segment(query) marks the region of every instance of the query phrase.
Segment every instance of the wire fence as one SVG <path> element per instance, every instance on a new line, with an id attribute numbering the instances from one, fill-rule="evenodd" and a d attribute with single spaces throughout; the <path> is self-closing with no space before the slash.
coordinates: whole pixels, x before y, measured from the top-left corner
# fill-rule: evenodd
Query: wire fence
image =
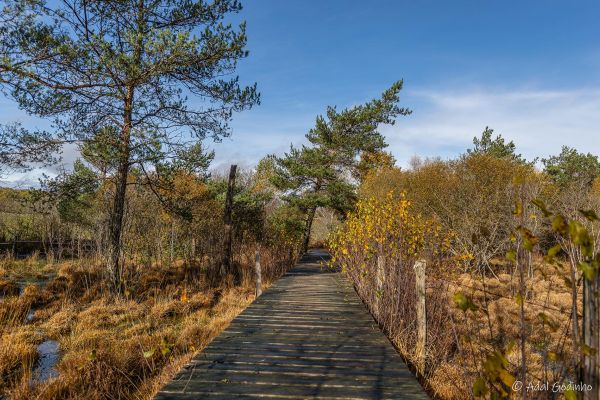
<path id="1" fill-rule="evenodd" d="M 20 240 L 0 242 L 0 255 L 7 255 L 16 258 L 25 258 L 37 254 L 43 256 L 50 254 L 48 253 L 59 254 L 62 256 L 77 256 L 86 255 L 96 251 L 97 245 L 95 241 L 87 239 L 71 239 L 63 241 L 57 240 L 50 241 L 34 240 Z"/>

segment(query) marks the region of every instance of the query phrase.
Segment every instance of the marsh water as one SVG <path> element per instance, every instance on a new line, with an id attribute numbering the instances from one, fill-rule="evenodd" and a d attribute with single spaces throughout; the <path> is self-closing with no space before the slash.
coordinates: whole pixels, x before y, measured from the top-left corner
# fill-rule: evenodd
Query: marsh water
<path id="1" fill-rule="evenodd" d="M 55 341 L 47 338 L 37 346 L 38 359 L 32 372 L 30 384 L 37 384 L 42 383 L 59 375 L 56 366 L 60 358 L 59 343 Z M 30 285 L 45 286 L 55 275 L 49 275 L 42 278 L 30 279 L 24 279 L 17 282 L 19 290 L 19 295 L 22 295 L 26 287 Z M 29 324 L 34 321 L 36 308 L 32 307 L 25 316 L 25 323 Z M 4 296 L 0 293 L 0 302 Z"/>
<path id="2" fill-rule="evenodd" d="M 39 357 L 32 374 L 32 383 L 42 383 L 59 375 L 56 369 L 56 364 L 58 363 L 60 355 L 59 352 L 59 345 L 56 341 L 47 339 L 39 345 L 37 346 L 37 350 Z"/>

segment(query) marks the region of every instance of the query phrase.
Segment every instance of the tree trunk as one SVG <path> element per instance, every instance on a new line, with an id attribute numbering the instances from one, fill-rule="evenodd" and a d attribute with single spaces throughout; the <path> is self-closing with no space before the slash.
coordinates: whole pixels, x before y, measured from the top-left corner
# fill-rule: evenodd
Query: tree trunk
<path id="1" fill-rule="evenodd" d="M 524 265 L 526 257 L 523 239 L 521 239 L 517 244 L 517 262 L 519 278 L 519 286 L 518 290 L 519 296 L 519 325 L 520 353 L 521 357 L 520 380 L 524 387 L 527 387 L 526 341 L 525 310 L 526 288 L 524 269 Z M 521 186 L 519 192 L 519 200 L 523 209 L 520 213 L 520 225 L 524 227 L 526 224 L 526 211 L 524 194 Z M 523 400 L 526 400 L 527 396 L 527 390 L 522 390 L 521 395 Z"/>
<path id="2" fill-rule="evenodd" d="M 312 226 L 316 211 L 316 207 L 311 209 L 310 209 L 307 214 L 306 226 L 305 229 L 303 241 L 303 253 L 307 252 L 310 241 Z"/>
<path id="3" fill-rule="evenodd" d="M 576 376 L 579 382 L 585 379 L 584 375 L 582 358 L 582 354 L 580 350 L 580 338 L 578 312 L 578 287 L 576 283 L 578 282 L 577 273 L 577 264 L 578 264 L 575 246 L 571 243 L 568 244 L 569 252 L 568 252 L 570 267 L 570 278 L 573 283 L 571 286 L 571 302 L 572 324 L 572 340 L 573 352 L 575 360 L 576 370 Z M 586 305 L 584 299 L 584 315 Z M 584 293 L 585 291 L 585 281 L 584 283 Z"/>
<path id="4" fill-rule="evenodd" d="M 237 281 L 239 277 L 238 271 L 234 271 L 232 267 L 232 239 L 233 234 L 232 219 L 233 198 L 234 192 L 235 178 L 237 167 L 237 165 L 231 165 L 228 183 L 224 213 L 224 231 L 223 254 L 220 271 L 219 270 L 220 279 L 230 274 Z"/>
<path id="5" fill-rule="evenodd" d="M 121 254 L 122 234 L 125 206 L 127 183 L 130 161 L 130 141 L 132 122 L 133 88 L 129 87 L 125 101 L 124 122 L 121 134 L 120 142 L 119 163 L 116 181 L 115 193 L 111 218 L 109 238 L 110 244 L 109 264 L 108 268 L 111 276 L 113 288 L 116 293 L 121 293 L 123 289 L 122 284 L 123 269 L 121 262 Z"/>
<path id="6" fill-rule="evenodd" d="M 583 312 L 584 316 L 583 327 L 583 338 L 586 349 L 584 353 L 584 365 L 583 382 L 589 390 L 584 390 L 584 398 L 587 400 L 598 400 L 600 397 L 600 379 L 598 371 L 600 367 L 600 311 L 598 295 L 600 288 L 600 275 L 597 271 L 592 280 L 584 279 L 584 285 Z M 577 320 L 577 316 L 575 314 L 572 319 Z"/>

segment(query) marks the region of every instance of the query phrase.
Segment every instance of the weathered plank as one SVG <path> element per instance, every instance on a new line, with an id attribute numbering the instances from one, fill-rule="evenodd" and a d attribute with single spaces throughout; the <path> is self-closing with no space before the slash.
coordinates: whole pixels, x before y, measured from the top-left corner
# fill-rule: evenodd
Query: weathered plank
<path id="1" fill-rule="evenodd" d="M 388 340 L 380 331 L 349 283 L 338 273 L 324 267 L 318 262 L 328 256 L 325 252 L 312 250 L 299 263 L 235 319 L 221 335 L 216 338 L 164 387 L 157 396 L 156 400 L 177 399 L 305 399 L 309 398 L 330 399 L 427 399 L 428 397 Z"/>

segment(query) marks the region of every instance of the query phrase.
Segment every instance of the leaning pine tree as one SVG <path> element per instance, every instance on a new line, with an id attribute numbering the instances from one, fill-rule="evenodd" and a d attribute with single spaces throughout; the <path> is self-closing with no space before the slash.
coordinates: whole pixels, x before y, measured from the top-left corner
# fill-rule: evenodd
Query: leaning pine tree
<path id="1" fill-rule="evenodd" d="M 256 86 L 241 87 L 237 76 L 232 76 L 238 60 L 247 56 L 245 26 L 233 27 L 223 21 L 226 16 L 242 10 L 238 0 L 215 0 L 209 3 L 201 0 L 112 0 L 108 1 L 62 0 L 47 2 L 43 0 L 0 0 L 0 86 L 28 113 L 51 120 L 54 134 L 42 138 L 54 144 L 60 141 L 83 144 L 97 139 L 99 132 L 115 132 L 110 141 L 114 147 L 114 194 L 109 227 L 108 268 L 115 291 L 121 291 L 123 271 L 121 248 L 128 177 L 132 164 L 143 166 L 146 160 L 168 159 L 176 156 L 207 136 L 217 139 L 230 134 L 228 124 L 233 112 L 248 108 L 260 101 Z M 190 96 L 196 97 L 192 107 L 188 100 Z"/>
<path id="2" fill-rule="evenodd" d="M 292 146 L 290 152 L 281 157 L 271 156 L 275 161 L 274 173 L 271 179 L 274 186 L 284 194 L 284 199 L 305 215 L 305 225 L 303 237 L 303 251 L 307 251 L 316 212 L 319 208 L 329 208 L 343 215 L 353 208 L 356 200 L 356 182 L 364 178 L 370 170 L 376 168 L 379 164 L 392 162 L 391 156 L 383 151 L 386 147 L 385 138 L 378 130 L 381 125 L 395 123 L 395 119 L 400 115 L 409 115 L 412 111 L 398 106 L 399 96 L 404 81 L 397 81 L 378 98 L 367 103 L 338 111 L 335 107 L 328 107 L 326 115 L 317 117 L 315 126 L 305 135 L 310 145 L 304 145 L 298 148 Z"/>

